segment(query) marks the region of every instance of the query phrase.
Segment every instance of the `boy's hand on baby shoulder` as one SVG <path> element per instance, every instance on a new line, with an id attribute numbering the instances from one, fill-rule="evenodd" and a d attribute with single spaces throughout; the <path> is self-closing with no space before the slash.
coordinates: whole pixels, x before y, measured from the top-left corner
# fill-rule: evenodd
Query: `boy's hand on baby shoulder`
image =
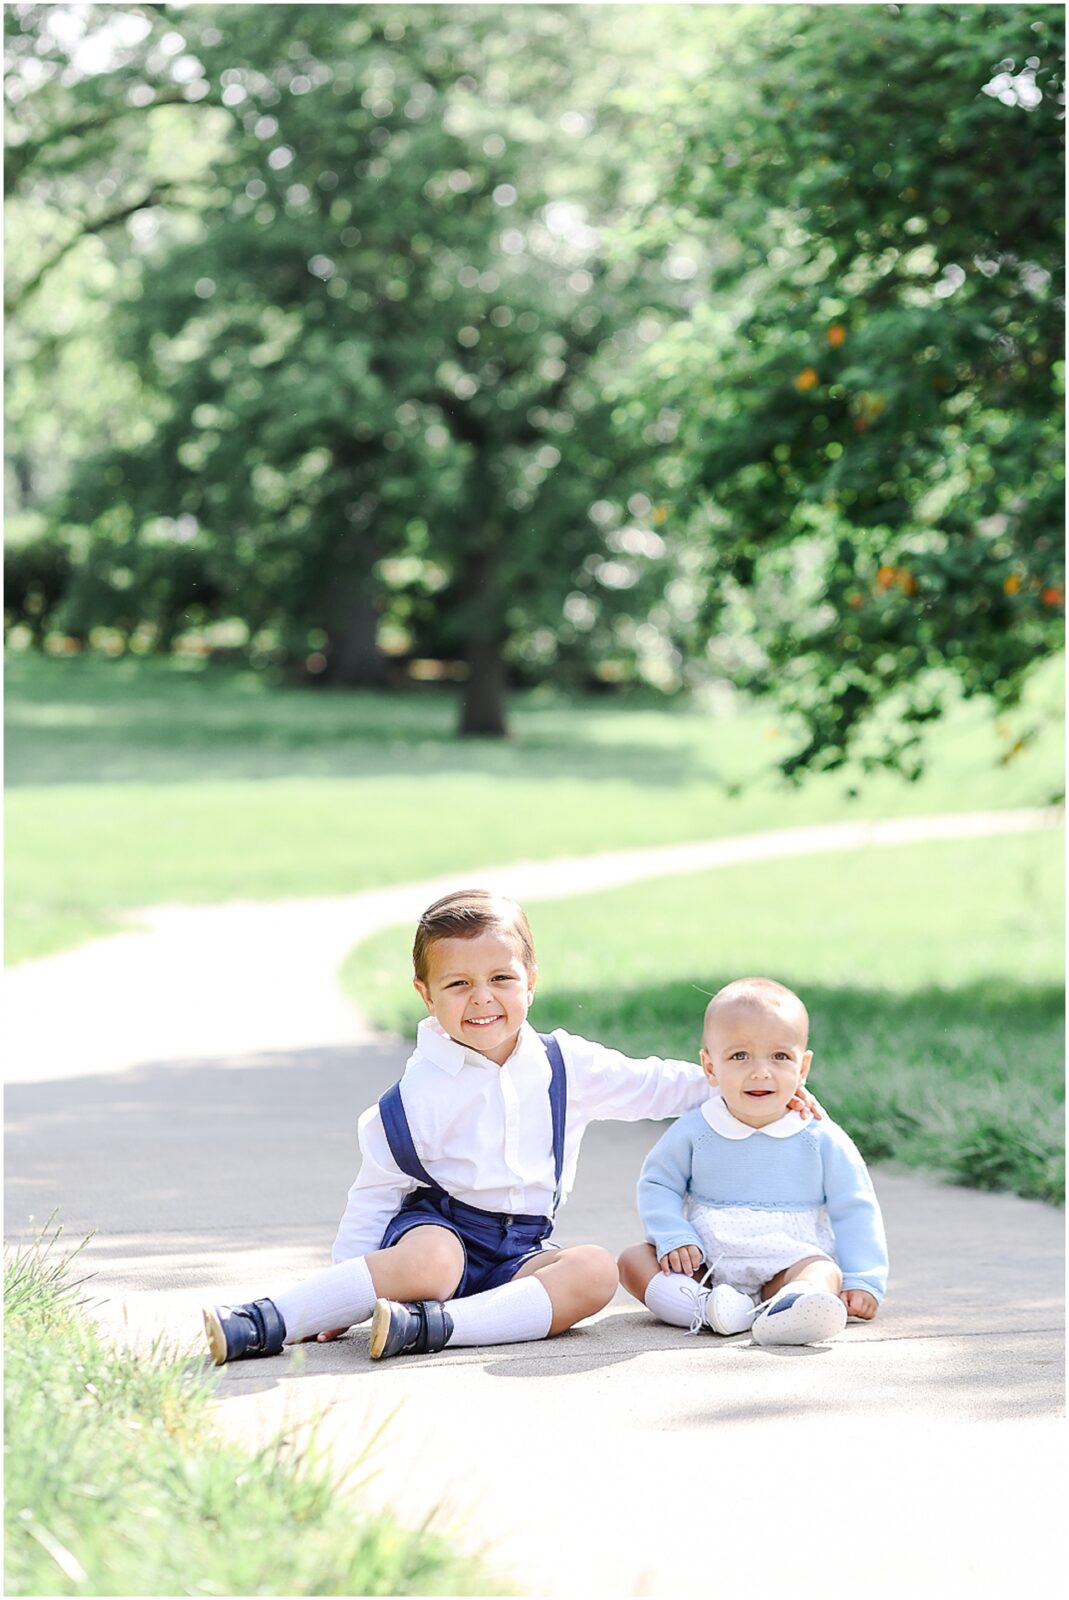
<path id="1" fill-rule="evenodd" d="M 689 1276 L 695 1276 L 702 1264 L 703 1258 L 701 1251 L 694 1245 L 684 1245 L 667 1253 L 659 1262 L 660 1270 L 664 1273 L 677 1273 Z"/>
<path id="2" fill-rule="evenodd" d="M 293 1343 L 314 1342 L 327 1342 L 335 1340 L 348 1331 L 348 1327 L 342 1327 L 314 1334 L 310 1334 L 293 1341 Z"/>
<path id="3" fill-rule="evenodd" d="M 800 1085 L 791 1100 L 787 1102 L 787 1109 L 798 1113 L 802 1118 L 807 1118 L 811 1115 L 820 1121 L 825 1115 L 823 1109 L 818 1101 L 804 1086 Z"/>
<path id="4" fill-rule="evenodd" d="M 853 1289 L 843 1291 L 840 1297 L 845 1305 L 849 1316 L 865 1320 L 871 1320 L 877 1315 L 878 1303 L 874 1296 L 866 1291 Z"/>

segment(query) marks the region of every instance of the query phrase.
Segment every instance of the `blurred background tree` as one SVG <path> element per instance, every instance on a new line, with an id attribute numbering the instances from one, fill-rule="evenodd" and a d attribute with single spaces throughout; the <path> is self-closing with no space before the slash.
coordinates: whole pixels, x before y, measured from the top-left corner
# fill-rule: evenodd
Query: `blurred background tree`
<path id="1" fill-rule="evenodd" d="M 864 757 L 912 768 L 914 728 L 943 707 L 949 667 L 968 691 L 1012 700 L 1031 664 L 1058 646 L 1064 593 L 1060 549 L 1061 8 L 1050 6 L 647 7 L 525 6 L 14 6 L 6 7 L 8 120 L 9 490 L 8 618 L 31 640 L 108 638 L 130 648 L 168 650 L 192 629 L 230 640 L 255 664 L 316 682 L 375 685 L 407 669 L 463 676 L 461 731 L 502 733 L 507 682 L 645 681 L 669 692 L 713 677 L 777 693 L 810 730 L 785 765 L 837 764 L 888 694 L 902 710 Z"/>

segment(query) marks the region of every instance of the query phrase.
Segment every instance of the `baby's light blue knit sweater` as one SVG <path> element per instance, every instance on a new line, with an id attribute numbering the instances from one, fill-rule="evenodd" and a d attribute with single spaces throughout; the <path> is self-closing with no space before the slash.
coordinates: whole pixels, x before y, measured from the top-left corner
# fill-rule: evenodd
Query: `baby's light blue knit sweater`
<path id="1" fill-rule="evenodd" d="M 881 1212 L 864 1161 L 846 1132 L 828 1119 L 809 1122 L 791 1137 L 774 1137 L 757 1130 L 742 1139 L 727 1138 L 713 1130 L 698 1107 L 678 1119 L 651 1150 L 642 1168 L 638 1188 L 638 1205 L 648 1239 L 659 1258 L 683 1245 L 703 1246 L 686 1215 L 685 1200 L 713 1207 L 748 1207 L 771 1212 L 811 1210 L 826 1206 L 845 1289 L 865 1289 L 881 1301 L 886 1291 L 888 1258 Z"/>

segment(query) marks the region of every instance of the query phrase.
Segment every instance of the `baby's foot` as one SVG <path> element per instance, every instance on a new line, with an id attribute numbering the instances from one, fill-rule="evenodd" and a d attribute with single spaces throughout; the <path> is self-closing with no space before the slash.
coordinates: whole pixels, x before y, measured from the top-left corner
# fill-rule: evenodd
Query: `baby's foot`
<path id="1" fill-rule="evenodd" d="M 846 1307 L 838 1296 L 801 1281 L 786 1284 L 767 1302 L 758 1309 L 751 1329 L 754 1342 L 762 1346 L 806 1345 L 835 1337 L 845 1327 L 847 1319 Z"/>
<path id="2" fill-rule="evenodd" d="M 701 1316 L 705 1325 L 715 1333 L 727 1336 L 749 1331 L 756 1317 L 756 1308 L 752 1298 L 725 1283 L 701 1292 Z"/>

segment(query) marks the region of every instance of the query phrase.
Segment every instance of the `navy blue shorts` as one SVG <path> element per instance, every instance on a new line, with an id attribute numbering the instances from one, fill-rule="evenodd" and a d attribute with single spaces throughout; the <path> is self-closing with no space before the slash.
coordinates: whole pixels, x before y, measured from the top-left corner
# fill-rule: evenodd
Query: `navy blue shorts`
<path id="1" fill-rule="evenodd" d="M 481 1211 L 440 1193 L 432 1193 L 423 1188 L 411 1195 L 386 1227 L 380 1248 L 390 1247 L 412 1228 L 429 1225 L 444 1227 L 458 1238 L 464 1251 L 464 1269 L 454 1297 L 459 1298 L 497 1287 L 511 1280 L 525 1263 L 536 1256 L 556 1250 L 556 1246 L 545 1244 L 553 1224 L 548 1217 L 507 1216 Z"/>

